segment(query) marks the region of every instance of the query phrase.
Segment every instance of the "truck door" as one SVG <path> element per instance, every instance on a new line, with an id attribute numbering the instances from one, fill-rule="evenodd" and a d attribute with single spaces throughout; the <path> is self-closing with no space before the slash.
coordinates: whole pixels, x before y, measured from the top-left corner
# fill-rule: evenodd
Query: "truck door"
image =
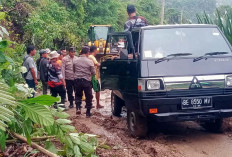
<path id="1" fill-rule="evenodd" d="M 100 71 L 101 77 L 101 86 L 104 91 L 104 89 L 117 90 L 128 91 L 135 90 L 135 89 L 131 87 L 135 87 L 137 91 L 137 85 L 132 85 L 137 82 L 137 61 L 135 53 L 134 44 L 133 46 L 132 36 L 130 32 L 123 32 L 119 33 L 114 33 L 108 34 L 107 40 L 107 44 L 106 44 L 110 50 L 110 54 L 114 54 L 114 56 L 105 60 L 101 65 Z M 107 56 L 108 55 L 105 51 L 105 55 Z"/>

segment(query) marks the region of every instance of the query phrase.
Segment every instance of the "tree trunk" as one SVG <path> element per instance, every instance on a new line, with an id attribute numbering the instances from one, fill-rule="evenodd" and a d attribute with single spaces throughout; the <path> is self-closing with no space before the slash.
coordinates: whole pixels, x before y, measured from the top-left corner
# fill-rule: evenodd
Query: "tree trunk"
<path id="1" fill-rule="evenodd" d="M 164 23 L 164 19 L 165 7 L 165 0 L 162 0 L 161 14 L 161 25 L 165 24 Z"/>

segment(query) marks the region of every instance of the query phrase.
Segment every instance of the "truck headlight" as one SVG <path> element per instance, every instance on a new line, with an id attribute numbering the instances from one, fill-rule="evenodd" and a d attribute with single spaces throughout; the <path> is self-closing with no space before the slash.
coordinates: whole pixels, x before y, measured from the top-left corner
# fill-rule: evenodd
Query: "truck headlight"
<path id="1" fill-rule="evenodd" d="M 232 87 L 232 76 L 227 76 L 226 79 L 226 86 L 228 87 Z"/>
<path id="2" fill-rule="evenodd" d="M 161 88 L 160 81 L 161 80 L 147 80 L 147 89 L 150 90 L 157 90 Z"/>

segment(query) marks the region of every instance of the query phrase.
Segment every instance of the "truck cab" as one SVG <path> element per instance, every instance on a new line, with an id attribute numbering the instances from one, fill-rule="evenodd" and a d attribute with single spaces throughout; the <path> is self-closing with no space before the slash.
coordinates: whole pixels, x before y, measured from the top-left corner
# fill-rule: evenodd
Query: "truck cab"
<path id="1" fill-rule="evenodd" d="M 111 50 L 118 54 L 118 57 L 108 59 L 102 62 L 100 70 L 102 90 L 107 89 L 112 90 L 111 103 L 112 111 L 115 116 L 120 116 L 121 110 L 124 105 L 127 109 L 127 118 L 128 128 L 132 136 L 138 137 L 142 137 L 146 136 L 148 129 L 147 125 L 148 120 L 159 122 L 184 121 L 199 121 L 207 129 L 213 131 L 219 131 L 222 129 L 223 119 L 232 116 L 232 50 L 229 42 L 217 26 L 211 25 L 163 25 L 161 26 L 148 26 L 136 29 L 131 32 L 123 32 L 109 33 L 107 39 L 107 46 L 109 45 Z"/>

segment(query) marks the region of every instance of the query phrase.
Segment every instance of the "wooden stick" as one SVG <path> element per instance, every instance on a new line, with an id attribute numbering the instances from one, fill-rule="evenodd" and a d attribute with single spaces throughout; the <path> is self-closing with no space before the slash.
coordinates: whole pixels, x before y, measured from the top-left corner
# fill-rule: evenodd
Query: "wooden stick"
<path id="1" fill-rule="evenodd" d="M 46 155 L 48 155 L 50 157 L 59 157 L 59 156 L 51 152 L 50 152 L 37 144 L 33 142 L 31 142 L 31 147 L 38 150 Z M 24 137 L 16 133 L 12 132 L 10 133 L 16 138 L 26 143 L 27 143 L 27 139 Z"/>
<path id="2" fill-rule="evenodd" d="M 55 138 L 55 136 L 45 136 L 41 137 L 35 137 L 30 139 L 34 142 L 45 141 L 45 140 Z M 10 139 L 12 140 L 7 140 L 6 142 L 7 144 L 11 144 L 16 142 L 20 142 L 20 140 L 16 139 Z"/>

